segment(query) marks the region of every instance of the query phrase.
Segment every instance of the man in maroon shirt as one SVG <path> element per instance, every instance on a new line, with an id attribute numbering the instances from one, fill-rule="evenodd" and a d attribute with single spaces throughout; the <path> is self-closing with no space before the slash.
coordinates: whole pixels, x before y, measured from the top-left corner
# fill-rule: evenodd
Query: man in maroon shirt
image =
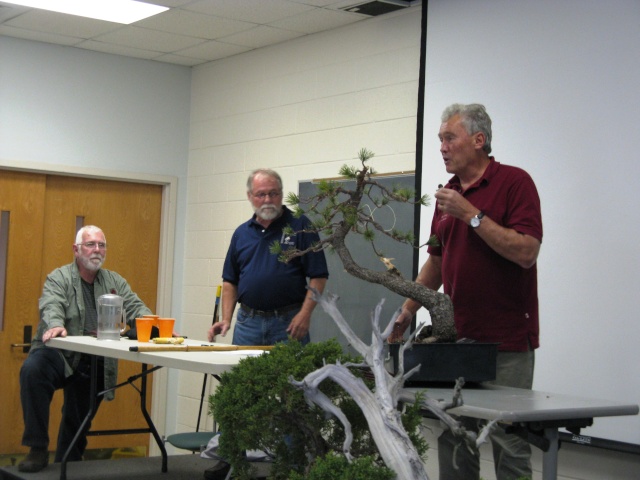
<path id="1" fill-rule="evenodd" d="M 495 384 L 530 389 L 533 383 L 534 351 L 539 345 L 539 331 L 536 263 L 542 239 L 542 223 L 539 197 L 531 177 L 522 169 L 501 164 L 491 156 L 491 120 L 483 106 L 478 104 L 463 105 L 453 104 L 443 112 L 439 136 L 441 143 L 440 149 L 447 172 L 454 175 L 445 186 L 434 193 L 437 202 L 430 233 L 438 238 L 439 245 L 428 247 L 429 257 L 419 272 L 416 282 L 434 290 L 442 286 L 453 302 L 455 323 L 458 337 L 483 342 L 500 342 Z M 527 442 L 497 426 L 491 436 L 497 480 L 511 480 L 532 476 L 530 460 L 531 451 Z M 471 453 L 462 442 L 448 431 L 439 437 L 438 446 L 441 480 L 479 479 L 479 456 Z M 390 341 L 399 340 L 421 305 L 407 298 L 396 322 L 397 327 Z M 479 420 L 463 418 L 462 422 L 468 429 L 477 430 L 482 426 Z"/>

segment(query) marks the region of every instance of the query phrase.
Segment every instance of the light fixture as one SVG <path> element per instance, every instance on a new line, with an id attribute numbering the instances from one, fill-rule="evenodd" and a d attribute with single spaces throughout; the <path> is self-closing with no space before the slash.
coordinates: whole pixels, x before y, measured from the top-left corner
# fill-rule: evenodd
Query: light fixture
<path id="1" fill-rule="evenodd" d="M 161 13 L 169 9 L 168 7 L 160 6 L 133 0 L 6 0 L 4 2 L 30 7 L 107 21 L 125 24 L 130 24 L 151 16 Z"/>

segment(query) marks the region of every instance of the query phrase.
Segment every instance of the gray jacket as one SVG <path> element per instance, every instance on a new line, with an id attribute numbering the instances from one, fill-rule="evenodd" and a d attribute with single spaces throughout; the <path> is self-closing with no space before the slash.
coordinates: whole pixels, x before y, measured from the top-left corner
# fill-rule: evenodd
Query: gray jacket
<path id="1" fill-rule="evenodd" d="M 69 336 L 83 336 L 85 321 L 85 309 L 83 297 L 81 279 L 77 265 L 75 261 L 70 264 L 57 268 L 47 276 L 39 303 L 40 320 L 35 337 L 32 342 L 31 351 L 45 347 L 42 338 L 44 332 L 54 327 L 65 327 Z M 134 326 L 135 318 L 153 313 L 132 290 L 126 280 L 116 272 L 100 268 L 94 282 L 94 294 L 96 299 L 105 294 L 117 294 L 123 298 L 129 324 Z M 117 359 L 105 358 L 105 389 L 111 388 L 117 384 Z M 60 350 L 65 360 L 65 375 L 70 376 L 78 365 L 81 353 L 75 352 Z M 111 400 L 114 395 L 113 391 L 106 393 L 105 398 Z"/>

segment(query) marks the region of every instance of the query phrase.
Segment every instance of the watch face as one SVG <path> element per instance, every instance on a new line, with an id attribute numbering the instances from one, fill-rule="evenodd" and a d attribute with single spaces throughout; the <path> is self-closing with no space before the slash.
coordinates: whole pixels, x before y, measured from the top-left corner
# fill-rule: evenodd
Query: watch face
<path id="1" fill-rule="evenodd" d="M 471 218 L 470 223 L 471 227 L 476 228 L 480 225 L 480 219 L 476 216 L 475 216 Z"/>

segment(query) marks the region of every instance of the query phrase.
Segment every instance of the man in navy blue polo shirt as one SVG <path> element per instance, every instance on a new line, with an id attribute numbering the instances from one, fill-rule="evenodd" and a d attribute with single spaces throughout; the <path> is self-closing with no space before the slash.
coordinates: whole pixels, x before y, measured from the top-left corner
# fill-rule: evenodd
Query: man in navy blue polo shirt
<path id="1" fill-rule="evenodd" d="M 274 170 L 259 169 L 252 172 L 247 181 L 247 196 L 255 211 L 252 218 L 238 227 L 232 237 L 225 261 L 223 272 L 222 319 L 209 329 L 208 337 L 211 342 L 217 334 L 225 336 L 230 327 L 236 303 L 240 304 L 233 336 L 233 345 L 270 345 L 287 340 L 289 336 L 305 344 L 310 341 L 309 334 L 311 315 L 316 303 L 311 298 L 311 291 L 307 290 L 307 284 L 322 293 L 328 277 L 328 271 L 324 252 L 309 253 L 285 263 L 278 260 L 278 255 L 270 253 L 270 245 L 277 240 L 283 249 L 294 248 L 304 250 L 320 239 L 316 233 L 300 233 L 310 226 L 310 220 L 304 216 L 296 218 L 287 207 L 282 205 L 283 191 L 281 178 Z M 283 228 L 290 226 L 294 234 L 284 234 Z"/>

